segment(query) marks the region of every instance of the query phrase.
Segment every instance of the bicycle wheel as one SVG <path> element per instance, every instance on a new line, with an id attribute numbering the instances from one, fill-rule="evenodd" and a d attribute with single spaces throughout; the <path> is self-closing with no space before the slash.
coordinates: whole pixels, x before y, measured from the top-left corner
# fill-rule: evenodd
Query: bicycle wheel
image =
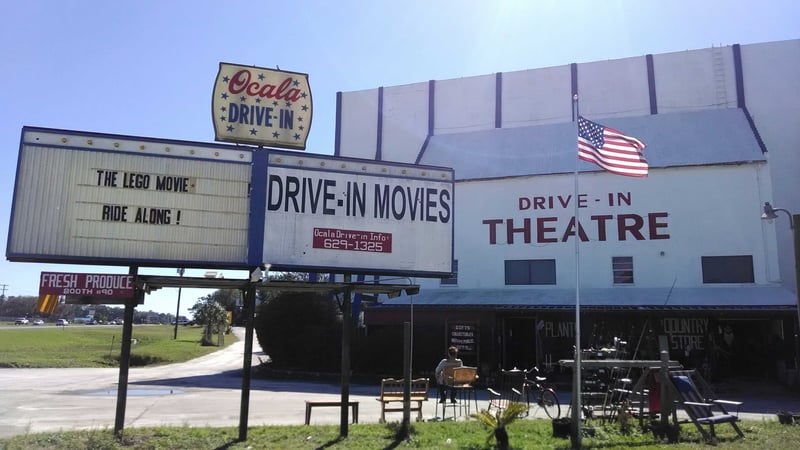
<path id="1" fill-rule="evenodd" d="M 552 419 L 556 419 L 560 417 L 560 405 L 557 397 L 553 389 L 545 389 L 541 392 L 540 401 L 540 405 L 544 410 L 547 416 Z"/>

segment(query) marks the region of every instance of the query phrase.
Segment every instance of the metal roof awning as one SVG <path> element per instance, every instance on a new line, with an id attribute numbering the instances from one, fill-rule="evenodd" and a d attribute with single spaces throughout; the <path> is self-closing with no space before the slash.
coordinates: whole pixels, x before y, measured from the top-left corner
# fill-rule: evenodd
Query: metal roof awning
<path id="1" fill-rule="evenodd" d="M 146 292 L 150 292 L 162 288 L 196 288 L 219 289 L 247 289 L 253 287 L 260 290 L 294 292 L 310 292 L 324 294 L 340 294 L 346 292 L 377 295 L 384 294 L 392 298 L 399 296 L 405 293 L 409 295 L 417 294 L 420 289 L 419 285 L 407 284 L 360 283 L 356 282 L 347 283 L 341 282 L 317 282 L 272 280 L 254 282 L 249 279 L 237 279 L 143 275 L 139 275 L 136 279 L 136 286 Z"/>
<path id="2" fill-rule="evenodd" d="M 797 307 L 795 293 L 780 286 L 744 286 L 740 287 L 658 288 L 591 288 L 581 289 L 581 311 L 686 310 L 741 311 L 795 311 Z M 375 310 L 407 307 L 413 301 L 414 308 L 431 309 L 552 310 L 567 310 L 575 308 L 575 291 L 571 289 L 433 289 L 423 291 L 418 295 L 387 300 L 370 308 Z"/>

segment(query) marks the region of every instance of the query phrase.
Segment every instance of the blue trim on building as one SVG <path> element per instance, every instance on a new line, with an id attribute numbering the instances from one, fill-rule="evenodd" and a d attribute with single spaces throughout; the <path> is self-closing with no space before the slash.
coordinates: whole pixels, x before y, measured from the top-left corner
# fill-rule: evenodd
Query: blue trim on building
<path id="1" fill-rule="evenodd" d="M 734 64 L 735 78 L 737 101 L 737 107 L 742 108 L 746 108 L 743 80 L 743 75 L 741 53 L 741 48 L 739 44 L 735 44 L 733 47 L 733 56 Z"/>
<path id="2" fill-rule="evenodd" d="M 335 129 L 334 156 L 341 156 L 341 134 L 342 96 L 342 92 L 340 91 L 336 93 Z"/>
<path id="3" fill-rule="evenodd" d="M 384 88 L 380 86 L 378 90 L 378 95 L 377 128 L 376 133 L 377 137 L 376 142 L 376 149 L 374 159 L 377 160 L 382 160 L 382 141 L 383 119 L 383 110 Z"/>
<path id="4" fill-rule="evenodd" d="M 435 80 L 429 80 L 428 84 L 429 88 L 428 97 L 428 129 L 426 138 L 415 160 L 415 164 L 419 164 L 419 162 L 422 158 L 425 152 L 431 137 L 434 133 L 435 121 L 434 123 L 435 103 Z"/>
<path id="5" fill-rule="evenodd" d="M 570 107 L 572 111 L 572 120 L 573 122 L 577 120 L 575 116 L 576 114 L 575 108 L 573 106 L 573 100 L 578 93 L 578 68 L 577 63 L 570 64 L 571 82 L 571 95 L 569 100 L 570 102 Z"/>
<path id="6" fill-rule="evenodd" d="M 495 106 L 495 128 L 502 128 L 502 84 L 503 78 L 501 72 L 496 73 Z"/>
<path id="7" fill-rule="evenodd" d="M 653 115 L 658 114 L 657 99 L 656 87 L 654 71 L 654 62 L 652 54 L 647 54 L 646 57 L 647 72 L 648 84 L 648 88 L 650 108 L 650 114 Z"/>
<path id="8" fill-rule="evenodd" d="M 434 134 L 435 124 L 434 118 L 435 110 L 435 80 L 430 80 L 429 83 L 428 122 L 428 135 L 431 136 Z"/>
<path id="9" fill-rule="evenodd" d="M 752 117 L 747 108 L 744 89 L 743 70 L 743 66 L 741 54 L 741 46 L 737 44 L 732 45 L 733 54 L 734 68 L 736 80 L 737 107 L 742 109 L 749 125 L 762 152 L 763 153 L 767 153 L 767 149 Z"/>

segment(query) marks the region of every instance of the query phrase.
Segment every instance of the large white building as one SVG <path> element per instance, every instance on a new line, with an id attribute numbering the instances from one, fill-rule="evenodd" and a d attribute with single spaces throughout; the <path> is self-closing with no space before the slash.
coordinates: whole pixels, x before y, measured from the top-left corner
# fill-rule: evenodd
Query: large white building
<path id="1" fill-rule="evenodd" d="M 582 347 L 601 346 L 620 335 L 640 357 L 651 356 L 660 343 L 688 365 L 703 365 L 714 375 L 771 372 L 786 380 L 785 365 L 793 366 L 797 311 L 792 229 L 785 214 L 771 222 L 760 219 L 765 202 L 800 214 L 800 39 L 660 54 L 340 93 L 337 98 L 336 155 L 451 167 L 455 170 L 454 279 L 416 279 L 423 289 L 413 300 L 417 337 L 433 340 L 429 350 L 414 349 L 417 364 L 435 360 L 450 343 L 459 345 L 466 360 L 485 370 L 542 364 L 571 356 L 577 282 L 582 309 Z M 629 178 L 608 173 L 577 159 L 575 95 L 580 115 L 648 143 L 644 153 L 651 167 L 648 178 Z M 369 327 L 393 327 L 408 319 L 409 298 L 403 297 L 376 304 L 365 312 Z M 576 185 L 580 242 L 576 248 L 574 232 Z"/>

